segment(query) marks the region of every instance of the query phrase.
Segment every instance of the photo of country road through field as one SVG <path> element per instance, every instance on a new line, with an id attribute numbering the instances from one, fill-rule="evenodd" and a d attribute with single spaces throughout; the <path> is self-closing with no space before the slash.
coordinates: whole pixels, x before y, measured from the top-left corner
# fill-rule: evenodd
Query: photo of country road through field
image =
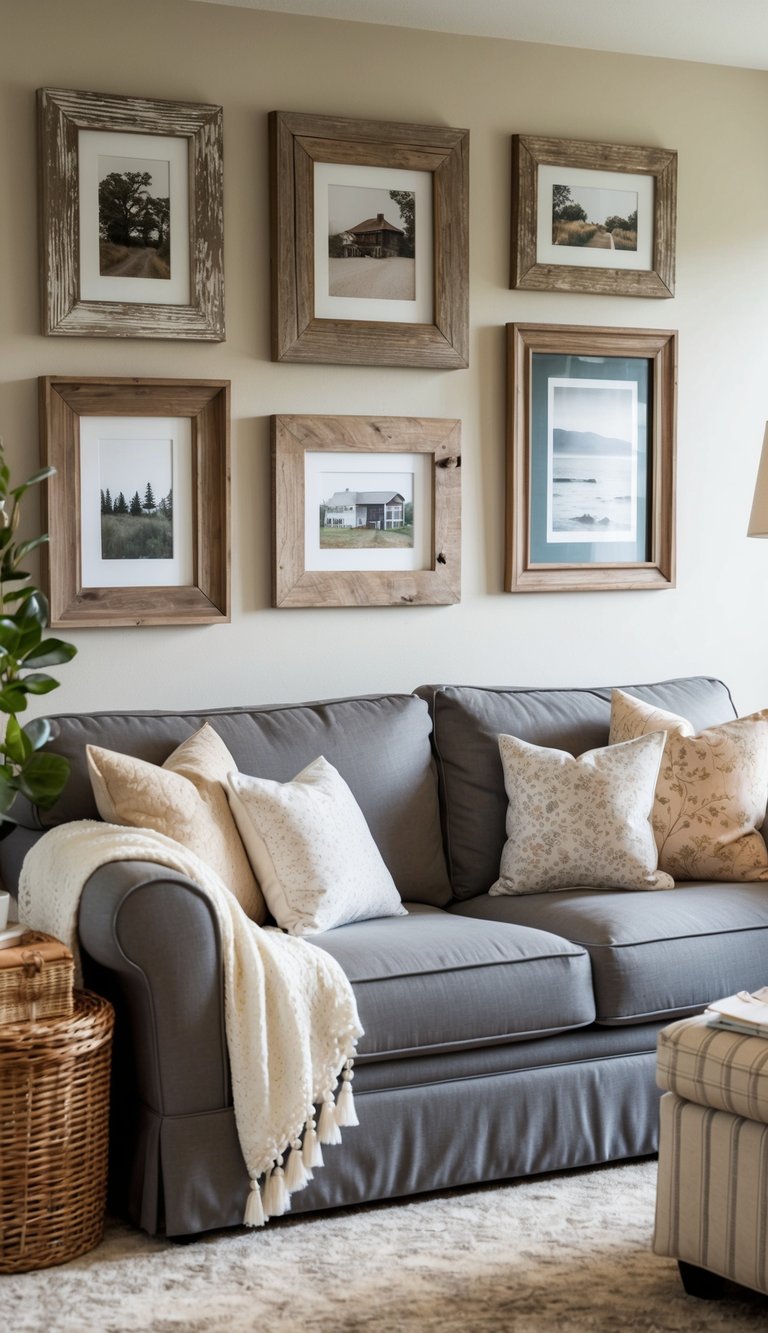
<path id="1" fill-rule="evenodd" d="M 636 192 L 624 190 L 573 186 L 554 184 L 553 189 L 552 212 L 552 240 L 555 245 L 599 249 L 637 251 L 637 227 L 638 197 Z"/>

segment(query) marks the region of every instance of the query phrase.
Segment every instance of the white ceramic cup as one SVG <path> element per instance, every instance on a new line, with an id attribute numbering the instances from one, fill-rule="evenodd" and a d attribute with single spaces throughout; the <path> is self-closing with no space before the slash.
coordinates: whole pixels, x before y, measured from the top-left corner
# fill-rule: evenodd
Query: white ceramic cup
<path id="1" fill-rule="evenodd" d="M 8 892 L 0 890 L 0 930 L 4 930 L 7 926 L 11 898 Z"/>

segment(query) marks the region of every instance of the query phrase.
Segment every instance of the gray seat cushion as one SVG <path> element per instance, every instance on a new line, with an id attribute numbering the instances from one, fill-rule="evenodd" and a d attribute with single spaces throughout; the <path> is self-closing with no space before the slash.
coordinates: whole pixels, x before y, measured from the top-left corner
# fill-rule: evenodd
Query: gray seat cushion
<path id="1" fill-rule="evenodd" d="M 401 896 L 443 906 L 451 897 L 442 845 L 436 773 L 430 745 L 431 722 L 425 701 L 411 695 L 387 694 L 289 706 L 223 709 L 195 712 L 125 712 L 59 715 L 54 719 L 59 733 L 49 748 L 70 760 L 71 774 L 65 791 L 52 810 L 39 815 L 20 801 L 19 821 L 31 828 L 49 827 L 73 819 L 98 818 L 85 760 L 85 747 L 88 743 L 133 755 L 159 766 L 181 742 L 208 721 L 221 736 L 241 772 L 282 782 L 290 780 L 321 754 L 338 769 L 354 794 Z M 0 853 L 0 868 L 10 861 Z"/>
<path id="2" fill-rule="evenodd" d="M 768 982 L 768 884 L 715 884 L 687 883 L 672 890 L 648 892 L 601 891 L 577 889 L 515 897 L 480 896 L 451 909 L 462 917 L 508 924 L 513 923 L 556 933 L 586 948 L 591 958 L 598 1024 L 638 1023 L 695 1013 L 710 1002 L 743 988 L 754 990 Z"/>
<path id="3" fill-rule="evenodd" d="M 433 744 L 437 758 L 445 840 L 454 897 L 464 900 L 486 892 L 498 876 L 501 853 L 504 845 L 507 802 L 498 745 L 499 733 L 512 735 L 533 744 L 561 749 L 575 755 L 608 744 L 611 688 L 543 689 L 500 689 L 460 686 L 422 686 L 417 692 L 429 702 L 433 720 Z M 621 687 L 643 699 L 687 718 L 697 730 L 736 716 L 730 693 L 722 682 L 706 677 L 692 677 L 649 685 Z"/>
<path id="4" fill-rule="evenodd" d="M 335 957 L 353 985 L 365 1034 L 358 1045 L 359 1059 L 382 1059 L 514 1041 L 592 1024 L 595 1010 L 588 954 L 581 947 L 542 931 L 481 921 L 464 921 L 443 911 L 409 903 L 409 915 L 359 922 L 311 937 L 311 941 Z"/>

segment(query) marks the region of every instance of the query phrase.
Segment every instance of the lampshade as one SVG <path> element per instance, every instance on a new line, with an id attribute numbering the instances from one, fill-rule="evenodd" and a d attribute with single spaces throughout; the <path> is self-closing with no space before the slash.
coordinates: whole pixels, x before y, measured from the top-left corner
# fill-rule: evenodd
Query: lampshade
<path id="1" fill-rule="evenodd" d="M 766 424 L 761 454 L 747 536 L 768 537 L 768 422 Z"/>

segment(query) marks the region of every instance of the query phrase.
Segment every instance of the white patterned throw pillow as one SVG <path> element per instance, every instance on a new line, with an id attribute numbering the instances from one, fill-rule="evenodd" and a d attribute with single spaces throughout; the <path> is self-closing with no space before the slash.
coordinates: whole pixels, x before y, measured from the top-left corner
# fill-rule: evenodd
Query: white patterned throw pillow
<path id="1" fill-rule="evenodd" d="M 664 733 L 660 732 L 620 745 L 592 750 L 578 757 L 559 750 L 533 745 L 511 736 L 498 736 L 508 802 L 506 837 L 498 879 L 491 888 L 490 895 L 515 895 L 577 887 L 642 890 L 674 888 L 673 879 L 657 869 L 658 854 L 650 822 L 656 782 L 664 748 Z"/>
<path id="2" fill-rule="evenodd" d="M 375 843 L 362 812 L 345 780 L 322 755 L 289 782 L 283 783 L 232 772 L 228 777 L 230 806 L 268 907 L 278 925 L 293 935 L 310 935 L 359 920 L 406 914 L 395 885 Z"/>

